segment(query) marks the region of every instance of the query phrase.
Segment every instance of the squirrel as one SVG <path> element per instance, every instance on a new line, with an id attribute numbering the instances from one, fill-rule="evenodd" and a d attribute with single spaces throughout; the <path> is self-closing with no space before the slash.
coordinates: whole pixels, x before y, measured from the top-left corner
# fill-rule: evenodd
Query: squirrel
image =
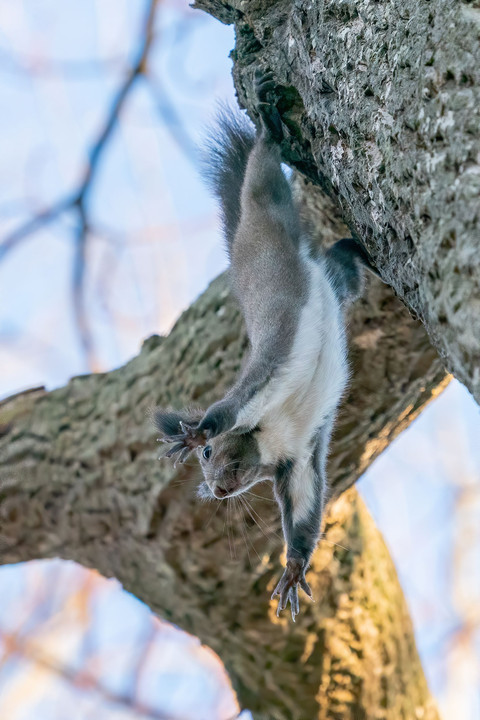
<path id="1" fill-rule="evenodd" d="M 236 382 L 223 398 L 204 411 L 155 411 L 155 422 L 163 437 L 158 439 L 173 445 L 165 455 L 182 462 L 196 449 L 205 479 L 198 494 L 221 500 L 245 492 L 261 480 L 273 480 L 274 493 L 280 508 L 287 551 L 286 568 L 271 597 L 279 596 L 277 615 L 290 604 L 293 621 L 299 610 L 298 585 L 312 599 L 305 573 L 318 540 L 327 487 L 326 460 L 334 419 L 349 378 L 344 311 L 346 306 L 363 292 L 363 267 L 377 274 L 363 246 L 352 238 L 340 240 L 326 251 L 314 248 L 301 222 L 290 185 L 282 169 L 278 139 L 283 133 L 281 117 L 271 98 L 275 85 L 272 74 L 255 73 L 255 83 L 259 119 L 257 132 L 246 119 L 224 111 L 219 118 L 219 127 L 209 142 L 208 178 L 220 203 L 230 266 L 230 282 L 244 317 L 250 345 L 248 359 Z"/>

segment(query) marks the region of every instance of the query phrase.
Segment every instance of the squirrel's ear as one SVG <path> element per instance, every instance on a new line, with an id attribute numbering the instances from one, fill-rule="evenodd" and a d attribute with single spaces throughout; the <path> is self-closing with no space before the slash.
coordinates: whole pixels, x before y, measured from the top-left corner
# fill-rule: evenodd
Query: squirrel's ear
<path id="1" fill-rule="evenodd" d="M 153 418 L 155 425 L 164 435 L 171 436 L 183 433 L 180 423 L 194 427 L 200 422 L 205 412 L 201 410 L 194 410 L 186 409 L 182 411 L 173 411 L 157 408 L 153 413 Z"/>

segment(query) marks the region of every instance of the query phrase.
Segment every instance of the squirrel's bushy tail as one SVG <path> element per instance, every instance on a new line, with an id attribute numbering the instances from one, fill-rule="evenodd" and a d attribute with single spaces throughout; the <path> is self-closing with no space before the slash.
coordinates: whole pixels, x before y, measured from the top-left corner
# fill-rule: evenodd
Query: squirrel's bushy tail
<path id="1" fill-rule="evenodd" d="M 217 114 L 216 122 L 210 130 L 205 146 L 203 156 L 204 174 L 211 188 L 220 202 L 224 233 L 229 253 L 231 248 L 240 217 L 241 192 L 249 155 L 255 143 L 255 130 L 253 125 L 243 116 L 239 112 L 227 107 L 222 107 Z"/>

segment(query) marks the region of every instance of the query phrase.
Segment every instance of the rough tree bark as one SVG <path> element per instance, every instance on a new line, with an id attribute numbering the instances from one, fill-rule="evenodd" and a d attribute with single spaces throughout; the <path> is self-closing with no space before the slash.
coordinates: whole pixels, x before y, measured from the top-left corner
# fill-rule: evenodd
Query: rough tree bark
<path id="1" fill-rule="evenodd" d="M 347 490 L 333 505 L 325 526 L 325 538 L 314 556 L 308 578 L 318 602 L 311 604 L 304 598 L 301 615 L 293 626 L 287 614 L 278 620 L 268 598 L 281 571 L 282 542 L 279 515 L 269 487 L 255 489 L 261 497 L 251 497 L 252 510 L 198 503 L 193 493 L 198 470 L 193 464 L 174 470 L 169 462 L 158 462 L 148 410 L 155 404 L 180 406 L 192 401 L 205 406 L 220 395 L 237 374 L 246 343 L 239 311 L 229 295 L 225 278 L 220 276 L 182 317 L 168 337 L 148 339 L 138 357 L 112 373 L 75 378 L 64 388 L 48 393 L 41 389 L 10 398 L 0 404 L 0 563 L 55 557 L 71 559 L 115 577 L 156 612 L 192 632 L 217 651 L 229 670 L 241 704 L 266 719 L 285 720 L 384 718 L 390 720 L 437 717 L 416 652 L 412 628 L 390 557 L 375 527 L 351 485 L 392 440 L 445 385 L 447 378 L 421 324 L 413 319 L 388 287 L 372 279 L 366 296 L 353 311 L 350 324 L 353 381 L 340 414 L 329 468 L 333 499 Z M 317 226 L 326 240 L 346 234 L 332 206 L 321 196 L 309 196 L 309 207 L 324 218 Z"/>
<path id="2" fill-rule="evenodd" d="M 412 311 L 421 318 L 446 365 L 480 401 L 480 85 L 480 8 L 478 0 L 385 0 L 227 0 L 196 0 L 196 4 L 224 22 L 235 24 L 234 76 L 240 102 L 255 116 L 253 77 L 256 67 L 273 70 L 278 86 L 278 105 L 291 138 L 283 144 L 284 157 L 338 200 L 352 232 L 363 240 L 383 276 Z"/>

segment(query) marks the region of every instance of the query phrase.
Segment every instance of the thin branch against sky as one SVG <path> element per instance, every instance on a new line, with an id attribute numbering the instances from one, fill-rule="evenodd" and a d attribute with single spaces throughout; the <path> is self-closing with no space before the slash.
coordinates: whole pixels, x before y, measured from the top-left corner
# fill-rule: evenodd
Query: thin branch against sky
<path id="1" fill-rule="evenodd" d="M 90 230 L 88 215 L 88 200 L 105 150 L 119 121 L 120 115 L 138 79 L 146 73 L 148 64 L 148 57 L 154 42 L 154 32 L 156 12 L 160 4 L 158 0 L 148 0 L 147 5 L 146 17 L 139 40 L 139 49 L 135 62 L 128 68 L 122 81 L 114 94 L 110 107 L 106 114 L 104 122 L 91 146 L 83 175 L 78 188 L 74 189 L 7 235 L 0 244 L 0 262 L 22 241 L 44 226 L 54 221 L 61 215 L 71 209 L 77 212 L 77 230 L 75 234 L 75 246 L 72 275 L 72 290 L 74 314 L 82 346 L 91 369 L 98 369 L 95 360 L 94 349 L 84 305 L 84 283 L 86 268 L 86 256 Z"/>

